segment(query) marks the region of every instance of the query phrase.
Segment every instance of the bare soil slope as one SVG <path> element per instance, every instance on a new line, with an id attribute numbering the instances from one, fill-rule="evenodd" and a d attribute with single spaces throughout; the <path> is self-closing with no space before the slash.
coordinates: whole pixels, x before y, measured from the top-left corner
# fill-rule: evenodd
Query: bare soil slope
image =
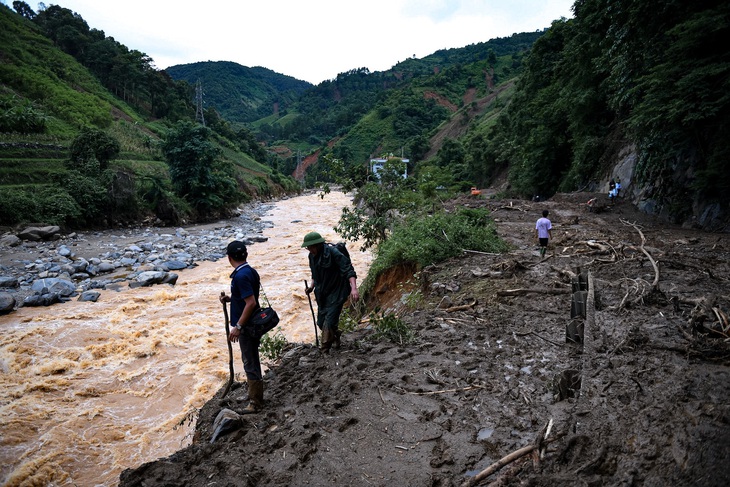
<path id="1" fill-rule="evenodd" d="M 515 247 L 504 256 L 470 253 L 422 271 L 407 284 L 403 275 L 379 284 L 377 295 L 411 327 L 415 340 L 401 343 L 373 339 L 372 323 L 344 336 L 342 348 L 324 356 L 311 345 L 294 345 L 266 377 L 266 412 L 243 417 L 241 427 L 211 443 L 214 420 L 223 407 L 240 411 L 245 405 L 245 387 L 237 387 L 221 399 L 222 391 L 200 411 L 194 444 L 170 457 L 122 473 L 121 486 L 263 486 L 342 485 L 358 486 L 561 485 L 727 485 L 730 478 L 730 351 L 727 335 L 727 313 L 730 308 L 728 235 L 702 233 L 655 222 L 623 202 L 599 214 L 586 212 L 585 203 L 594 194 L 559 195 L 547 202 L 501 201 L 483 197 L 466 198 L 451 205 L 491 207 L 500 234 Z M 554 225 L 552 246 L 546 259 L 540 259 L 534 237 L 534 222 L 546 208 Z M 502 459 L 498 469 L 484 470 Z M 575 342 L 584 328 L 583 343 Z"/>

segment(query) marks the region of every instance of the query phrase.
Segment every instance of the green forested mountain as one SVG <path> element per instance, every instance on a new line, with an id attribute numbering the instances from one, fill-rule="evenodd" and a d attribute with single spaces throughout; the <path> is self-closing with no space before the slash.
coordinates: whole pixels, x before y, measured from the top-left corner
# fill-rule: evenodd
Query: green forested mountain
<path id="1" fill-rule="evenodd" d="M 243 123 L 250 122 L 286 111 L 311 84 L 261 67 L 250 68 L 231 62 L 213 62 L 209 61 L 168 67 L 165 71 L 175 80 L 184 80 L 193 85 L 199 82 L 204 92 L 204 103 L 219 112 L 220 116 L 230 121 Z"/>
<path id="2" fill-rule="evenodd" d="M 676 221 L 711 229 L 728 229 L 730 178 L 729 106 L 730 52 L 723 43 L 730 30 L 730 4 L 717 0 L 702 2 L 670 2 L 635 0 L 580 0 L 574 3 L 575 18 L 556 20 L 546 32 L 538 34 L 529 52 L 520 49 L 519 36 L 455 50 L 441 51 L 421 60 L 411 59 L 383 74 L 357 70 L 344 74 L 305 93 L 298 106 L 299 116 L 259 128 L 274 139 L 312 143 L 322 156 L 329 153 L 349 165 L 363 165 L 369 156 L 391 153 L 410 157 L 416 186 L 428 182 L 454 188 L 490 184 L 496 175 L 508 173 L 508 191 L 519 197 L 550 197 L 554 192 L 603 187 L 619 164 L 630 178 L 630 197 L 642 208 Z M 369 88 L 362 92 L 344 90 L 346 82 Z M 324 112 L 318 119 L 303 115 L 319 108 Z M 447 65 L 444 60 L 458 60 Z"/>

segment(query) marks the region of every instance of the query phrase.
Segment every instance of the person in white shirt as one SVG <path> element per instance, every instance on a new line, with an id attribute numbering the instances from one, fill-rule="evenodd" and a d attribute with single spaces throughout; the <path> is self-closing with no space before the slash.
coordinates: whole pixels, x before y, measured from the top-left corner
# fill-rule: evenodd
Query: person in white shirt
<path id="1" fill-rule="evenodd" d="M 536 238 L 538 239 L 540 247 L 540 253 L 541 257 L 544 257 L 546 252 L 548 243 L 552 236 L 552 226 L 551 221 L 547 218 L 549 213 L 548 209 L 542 212 L 542 218 L 538 219 L 536 223 L 535 232 Z"/>

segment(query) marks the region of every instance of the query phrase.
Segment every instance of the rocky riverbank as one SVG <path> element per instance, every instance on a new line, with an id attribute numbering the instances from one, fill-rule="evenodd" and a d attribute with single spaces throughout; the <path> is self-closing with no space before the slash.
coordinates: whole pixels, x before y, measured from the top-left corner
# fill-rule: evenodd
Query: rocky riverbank
<path id="1" fill-rule="evenodd" d="M 163 283 L 174 284 L 177 279 L 177 271 L 194 267 L 201 261 L 214 261 L 224 257 L 227 243 L 235 239 L 242 240 L 250 244 L 267 240 L 261 234 L 271 224 L 261 218 L 272 206 L 266 203 L 254 203 L 240 209 L 237 216 L 229 220 L 195 226 L 171 228 L 149 226 L 100 231 L 63 233 L 59 227 L 49 226 L 26 227 L 17 231 L 7 231 L 0 236 L 0 313 L 9 313 L 23 306 L 46 306 L 74 299 L 94 301 L 100 296 L 98 290 L 145 286 Z"/>

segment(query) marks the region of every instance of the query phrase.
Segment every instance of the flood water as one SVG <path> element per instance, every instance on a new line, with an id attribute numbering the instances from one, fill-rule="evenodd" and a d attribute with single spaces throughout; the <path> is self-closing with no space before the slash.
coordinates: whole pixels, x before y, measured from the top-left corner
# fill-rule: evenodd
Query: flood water
<path id="1" fill-rule="evenodd" d="M 23 308 L 0 318 L 0 484 L 7 486 L 36 485 L 116 486 L 121 471 L 170 454 L 190 443 L 194 425 L 185 419 L 212 397 L 228 380 L 229 366 L 222 305 L 217 301 L 221 291 L 229 292 L 231 266 L 225 258 L 215 262 L 200 262 L 198 267 L 180 272 L 177 284 L 103 292 L 96 303 L 72 301 L 43 308 Z M 274 203 L 272 211 L 264 218 L 275 225 L 263 232 L 269 241 L 249 246 L 249 263 L 260 272 L 264 291 L 281 318 L 279 327 L 290 342 L 314 342 L 314 327 L 303 280 L 310 280 L 306 250 L 300 247 L 303 236 L 310 231 L 318 231 L 329 241 L 341 240 L 332 229 L 339 217 L 341 208 L 351 204 L 350 196 L 334 192 L 322 199 L 316 193 Z M 359 251 L 359 244 L 347 243 L 361 284 L 370 265 L 371 254 Z M 234 343 L 234 366 L 238 381 L 243 377 L 240 351 Z"/>

